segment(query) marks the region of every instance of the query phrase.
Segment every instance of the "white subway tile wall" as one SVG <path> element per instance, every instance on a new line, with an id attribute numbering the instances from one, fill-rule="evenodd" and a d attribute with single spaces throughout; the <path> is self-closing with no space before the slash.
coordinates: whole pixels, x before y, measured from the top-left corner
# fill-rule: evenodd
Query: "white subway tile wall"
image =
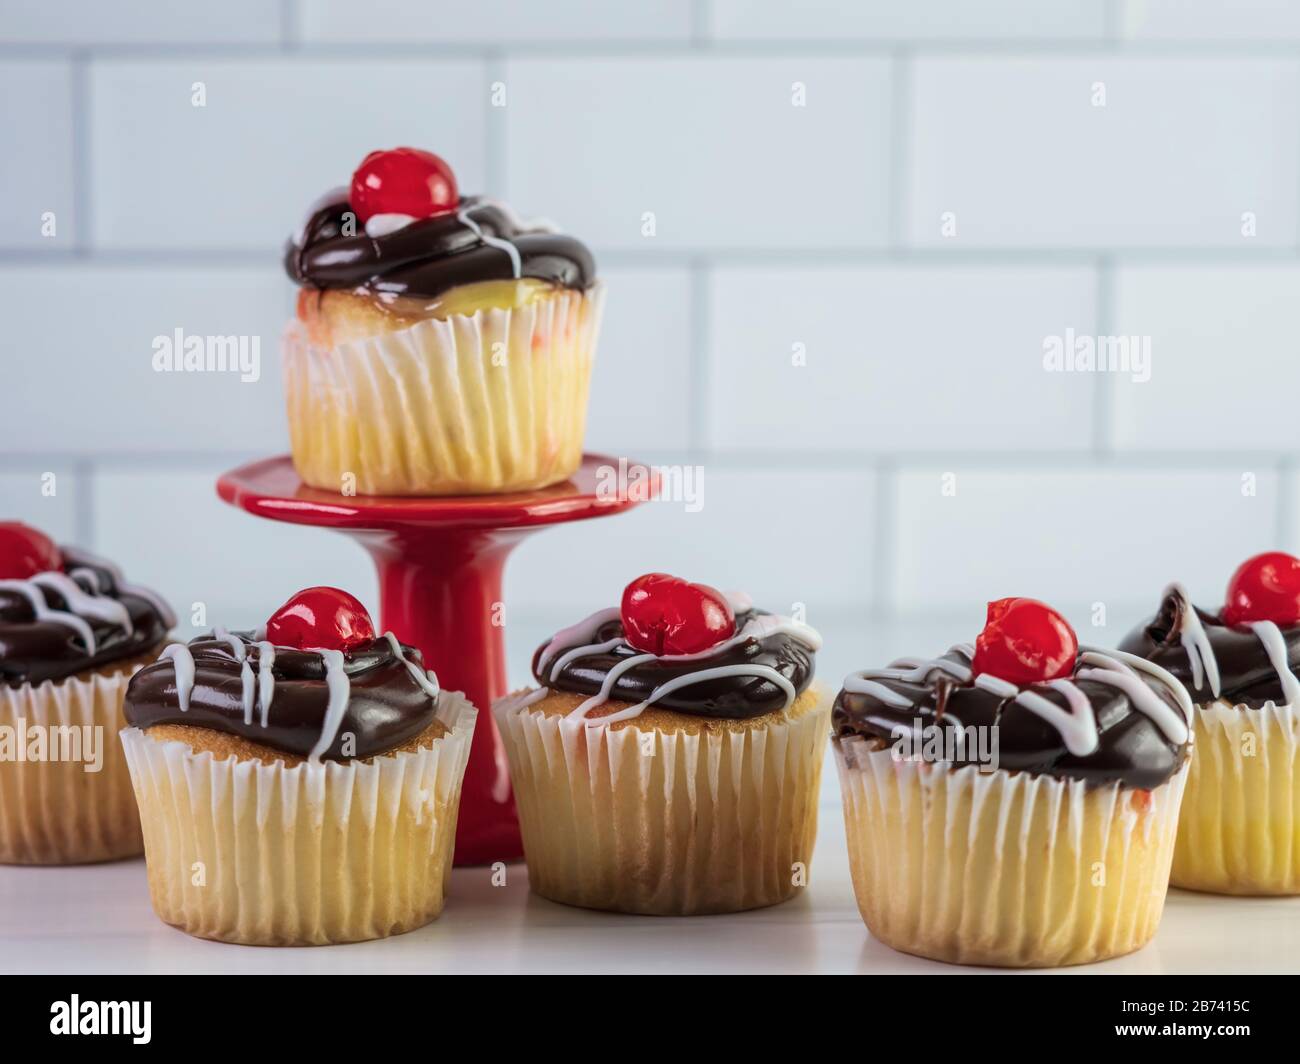
<path id="1" fill-rule="evenodd" d="M 705 251 L 715 247 L 750 249 L 881 247 L 887 241 L 889 164 L 890 68 L 887 59 L 804 57 L 737 58 L 704 54 L 608 59 L 511 59 L 505 66 L 505 193 L 525 211 L 551 214 L 598 245 L 622 251 L 654 249 Z"/>
<path id="2" fill-rule="evenodd" d="M 1300 61 L 1287 59 L 1156 56 L 1130 57 L 1095 52 L 1085 55 L 919 57 L 911 64 L 906 179 L 908 243 L 919 246 L 1047 248 L 1243 247 L 1294 247 L 1297 233 L 1296 178 L 1300 119 Z M 1255 219 L 1249 236 L 1245 216 Z"/>
<path id="3" fill-rule="evenodd" d="M 74 192 L 73 71 L 67 63 L 48 61 L 0 61 L 0 141 L 4 146 L 6 162 L 0 174 L 4 194 L 0 199 L 0 247 L 40 250 L 72 247 L 77 223 Z"/>
<path id="4" fill-rule="evenodd" d="M 559 222 L 594 246 L 608 290 L 587 446 L 685 469 L 700 502 L 657 502 L 625 516 L 548 530 L 524 541 L 506 574 L 511 681 L 523 683 L 532 646 L 550 629 L 616 599 L 626 579 L 653 568 L 748 591 L 771 608 L 802 607 L 828 637 L 827 667 L 840 671 L 904 651 L 906 632 L 977 630 L 986 598 L 1023 593 L 1060 602 L 1090 641 L 1113 642 L 1177 578 L 1212 606 L 1236 563 L 1258 548 L 1300 548 L 1300 437 L 1289 401 L 1300 388 L 1300 55 L 1300 7 L 1204 0 L 877 0 L 672 0 L 654 4 L 293 0 L 196 5 L 0 0 L 0 285 L 8 309 L 0 429 L 0 510 L 113 556 L 176 602 L 184 631 L 215 621 L 252 625 L 299 585 L 338 582 L 375 604 L 377 582 L 362 549 L 339 535 L 260 522 L 219 502 L 212 482 L 225 467 L 287 447 L 277 344 L 294 295 L 278 264 L 283 243 L 318 194 L 344 181 L 366 150 L 405 142 L 431 147 L 450 159 L 466 192 L 483 190 Z M 178 334 L 257 339 L 258 379 L 156 371 L 157 351 Z"/>

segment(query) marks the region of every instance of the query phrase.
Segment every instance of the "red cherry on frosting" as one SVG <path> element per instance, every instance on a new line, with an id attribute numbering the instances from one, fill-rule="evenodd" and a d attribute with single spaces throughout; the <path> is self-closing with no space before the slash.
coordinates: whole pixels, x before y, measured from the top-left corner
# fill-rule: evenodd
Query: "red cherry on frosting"
<path id="1" fill-rule="evenodd" d="M 989 602 L 985 627 L 976 640 L 972 668 L 974 675 L 988 674 L 1021 686 L 1071 676 L 1078 652 L 1077 637 L 1070 625 L 1057 611 L 1034 599 L 1015 597 Z"/>
<path id="2" fill-rule="evenodd" d="M 60 550 L 50 538 L 40 531 L 20 522 L 0 522 L 0 579 L 26 579 L 38 573 L 62 569 L 63 562 Z"/>
<path id="3" fill-rule="evenodd" d="M 1267 552 L 1252 557 L 1240 565 L 1230 579 L 1221 619 L 1228 626 L 1240 625 L 1255 621 L 1268 621 L 1290 626 L 1300 623 L 1300 559 L 1282 552 Z"/>
<path id="4" fill-rule="evenodd" d="M 337 588 L 319 586 L 303 590 L 294 595 L 271 616 L 266 625 L 266 639 L 275 646 L 302 649 L 330 649 L 346 651 L 374 640 L 375 632 L 371 618 L 362 603 L 352 595 Z"/>
<path id="5" fill-rule="evenodd" d="M 662 573 L 650 573 L 636 579 L 625 588 L 621 602 L 621 617 L 626 642 L 635 649 L 658 655 L 683 655 L 703 651 L 732 636 L 735 631 L 735 614 L 727 599 L 714 588 Z"/>
<path id="6" fill-rule="evenodd" d="M 376 214 L 403 214 L 422 219 L 457 210 L 459 195 L 454 174 L 446 162 L 434 153 L 408 147 L 370 152 L 352 175 L 349 203 L 362 224 Z"/>

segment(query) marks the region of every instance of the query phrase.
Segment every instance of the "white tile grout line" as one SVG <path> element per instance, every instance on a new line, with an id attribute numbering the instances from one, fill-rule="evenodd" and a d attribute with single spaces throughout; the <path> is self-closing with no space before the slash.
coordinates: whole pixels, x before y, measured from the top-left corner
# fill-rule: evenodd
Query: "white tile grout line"
<path id="1" fill-rule="evenodd" d="M 1104 7 L 1103 16 L 1104 20 L 1103 33 L 1104 40 L 1111 45 L 1120 45 L 1124 43 L 1122 36 L 1122 20 L 1123 0 L 1102 0 Z"/>
<path id="2" fill-rule="evenodd" d="M 89 62 L 86 52 L 78 52 L 71 57 L 69 69 L 71 104 L 71 123 L 72 145 L 71 176 L 73 191 L 74 229 L 73 256 L 79 259 L 86 258 L 91 254 L 92 236 L 92 217 L 91 170 L 89 154 L 90 127 Z"/>
<path id="3" fill-rule="evenodd" d="M 1244 265 L 1289 267 L 1300 264 L 1300 247 L 1255 248 L 1228 244 L 1221 247 L 992 248 L 889 247 L 869 248 L 742 248 L 717 246 L 710 248 L 611 248 L 588 242 L 601 262 L 612 266 L 636 268 L 659 267 L 689 269 L 693 263 L 704 261 L 712 268 L 743 269 L 784 269 L 887 266 L 905 268 L 1094 267 L 1102 255 L 1117 265 L 1200 267 Z M 121 268 L 130 267 L 227 265 L 264 267 L 279 262 L 281 248 L 276 244 L 260 248 L 87 248 L 84 258 L 92 264 Z M 0 247 L 0 263 L 33 266 L 60 264 L 74 255 L 69 248 L 42 250 Z"/>
<path id="4" fill-rule="evenodd" d="M 280 48 L 286 52 L 296 51 L 301 44 L 300 35 L 300 11 L 296 0 L 280 0 L 279 15 Z"/>
<path id="5" fill-rule="evenodd" d="M 712 387 L 711 318 L 711 267 L 704 258 L 695 258 L 690 261 L 689 304 L 689 353 L 688 382 L 690 387 L 688 425 L 688 447 L 696 461 L 712 460 L 712 448 L 707 426 Z"/>
<path id="6" fill-rule="evenodd" d="M 1091 443 L 1093 452 L 1099 456 L 1107 456 L 1114 452 L 1113 427 L 1113 379 L 1116 375 L 1109 373 L 1097 373 L 1093 382 L 1092 438 Z M 1094 317 L 1094 336 L 1108 336 L 1114 334 L 1115 322 L 1115 273 L 1113 263 L 1108 255 L 1103 255 L 1097 260 Z"/>
<path id="7" fill-rule="evenodd" d="M 692 0 L 690 41 L 697 48 L 705 49 L 713 44 L 712 35 L 712 21 L 713 9 L 712 0 Z"/>
<path id="8" fill-rule="evenodd" d="M 840 473 L 859 472 L 886 465 L 897 473 L 916 472 L 930 473 L 950 469 L 974 472 L 1000 472 L 1051 471 L 1064 473 L 1135 470 L 1169 472 L 1218 473 L 1241 470 L 1244 463 L 1273 467 L 1281 463 L 1300 470 L 1300 450 L 1245 450 L 1113 451 L 1100 456 L 1089 451 L 1050 452 L 942 450 L 933 452 L 869 450 L 857 451 L 817 451 L 713 450 L 703 448 L 657 450 L 655 461 L 682 462 L 706 460 L 720 470 L 730 472 L 798 472 L 811 470 Z M 266 456 L 264 452 L 207 450 L 171 451 L 152 453 L 52 449 L 26 453 L 0 453 L 0 472 L 42 472 L 52 465 L 69 466 L 81 461 L 91 462 L 91 472 L 153 471 L 212 472 Z"/>
<path id="9" fill-rule="evenodd" d="M 1276 545 L 1278 549 L 1294 551 L 1297 545 L 1296 540 L 1299 531 L 1296 525 L 1296 493 L 1300 486 L 1300 481 L 1297 477 L 1297 467 L 1296 458 L 1289 456 L 1283 456 L 1277 467 L 1279 498 L 1276 510 Z"/>
<path id="10" fill-rule="evenodd" d="M 679 39 L 644 41 L 626 38 L 538 41 L 515 38 L 469 38 L 460 41 L 318 42 L 298 39 L 296 25 L 282 25 L 276 41 L 249 43 L 181 42 L 140 44 L 24 43 L 0 41 L 0 59 L 59 59 L 79 50 L 89 50 L 95 58 L 148 61 L 199 58 L 243 58 L 350 59 L 361 63 L 388 59 L 419 58 L 435 60 L 481 58 L 491 50 L 500 49 L 529 58 L 564 60 L 654 58 L 731 58 L 750 59 L 887 57 L 902 50 L 917 52 L 919 57 L 1008 58 L 1063 58 L 1101 55 L 1137 59 L 1201 58 L 1212 59 L 1300 59 L 1300 39 L 1221 41 L 1106 40 L 1102 38 L 1020 40 L 915 38 L 844 39 L 726 40 L 707 36 L 697 40 L 694 29 Z M 294 34 L 292 51 L 285 51 L 284 30 Z"/>
<path id="11" fill-rule="evenodd" d="M 912 127 L 910 112 L 912 97 L 912 61 L 909 52 L 900 52 L 892 57 L 890 73 L 890 110 L 889 149 L 891 153 L 889 179 L 887 192 L 888 228 L 890 248 L 896 253 L 906 245 L 908 226 L 910 162 L 910 151 Z"/>

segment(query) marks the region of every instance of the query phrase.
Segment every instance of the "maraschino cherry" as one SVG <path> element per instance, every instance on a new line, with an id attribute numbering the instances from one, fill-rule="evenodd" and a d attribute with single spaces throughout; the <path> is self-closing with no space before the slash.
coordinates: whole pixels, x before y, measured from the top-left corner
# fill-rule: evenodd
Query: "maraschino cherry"
<path id="1" fill-rule="evenodd" d="M 662 573 L 650 573 L 637 578 L 624 589 L 621 602 L 621 618 L 626 642 L 635 649 L 658 655 L 685 655 L 704 651 L 735 634 L 735 614 L 726 598 L 714 588 Z"/>
<path id="2" fill-rule="evenodd" d="M 275 646 L 302 649 L 328 649 L 347 651 L 374 640 L 375 632 L 371 618 L 362 603 L 352 595 L 337 588 L 319 586 L 303 590 L 294 595 L 271 616 L 266 625 L 266 639 Z"/>
<path id="3" fill-rule="evenodd" d="M 985 627 L 976 640 L 972 668 L 974 675 L 988 674 L 1018 685 L 1040 683 L 1071 676 L 1078 652 L 1077 637 L 1068 622 L 1056 611 L 1041 602 L 1029 598 L 1013 597 L 989 602 Z"/>
<path id="4" fill-rule="evenodd" d="M 62 570 L 62 553 L 50 538 L 38 530 L 20 522 L 0 522 L 0 579 L 26 579 L 41 572 Z"/>
<path id="5" fill-rule="evenodd" d="M 455 211 L 459 205 L 459 195 L 454 174 L 446 162 L 434 153 L 408 147 L 370 152 L 354 172 L 351 182 L 349 202 L 352 209 L 363 224 L 376 214 L 401 214 L 423 219 Z"/>
<path id="6" fill-rule="evenodd" d="M 1240 565 L 1230 579 L 1221 618 L 1224 624 L 1231 626 L 1242 625 L 1254 621 L 1271 621 L 1279 625 L 1292 626 L 1300 623 L 1300 559 L 1283 552 L 1266 552 L 1252 557 Z"/>

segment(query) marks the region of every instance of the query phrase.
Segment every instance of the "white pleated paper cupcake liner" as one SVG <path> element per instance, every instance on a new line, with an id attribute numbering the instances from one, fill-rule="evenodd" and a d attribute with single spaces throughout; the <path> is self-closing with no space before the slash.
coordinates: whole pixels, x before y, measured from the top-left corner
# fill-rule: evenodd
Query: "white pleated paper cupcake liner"
<path id="1" fill-rule="evenodd" d="M 590 726 L 528 708 L 521 693 L 498 701 L 493 710 L 509 760 L 532 889 L 546 898 L 572 905 L 625 912 L 670 915 L 737 911 L 774 904 L 794 896 L 807 882 L 816 832 L 818 786 L 828 732 L 829 705 L 825 704 L 777 723 L 738 730 L 707 729 L 697 733 Z"/>
<path id="2" fill-rule="evenodd" d="M 895 949 L 953 963 L 1017 967 L 1057 966 L 1091 962 L 1132 952 L 1151 940 L 1162 914 L 1187 767 L 1152 791 L 998 770 L 984 775 L 976 768 L 895 759 L 890 748 L 875 750 L 860 737 L 835 740 L 854 888 L 862 916 L 872 934 Z"/>
<path id="3" fill-rule="evenodd" d="M 0 864 L 69 864 L 107 861 L 141 854 L 143 845 L 128 769 L 117 736 L 123 726 L 122 703 L 131 676 L 144 662 L 144 658 L 90 675 L 0 690 Z M 55 742 L 61 747 L 61 760 L 50 760 Z M 36 753 L 41 760 L 28 760 L 29 753 Z"/>
<path id="4" fill-rule="evenodd" d="M 421 749 L 348 762 L 305 762 L 292 766 L 194 753 L 184 741 L 156 741 L 137 728 L 124 729 L 122 738 L 140 810 L 153 906 L 162 920 L 198 937 L 256 945 L 312 945 L 373 939 L 412 930 L 434 919 L 441 911 L 451 865 L 460 792 L 477 710 L 459 693 L 442 692 L 437 715 L 450 732 Z"/>
<path id="5" fill-rule="evenodd" d="M 283 354 L 291 447 L 296 468 L 306 483 L 325 490 L 388 495 L 451 495 L 532 490 L 567 479 L 580 465 L 590 381 L 604 292 L 598 286 L 587 292 L 562 289 L 524 306 L 421 321 L 411 327 L 325 348 L 312 344 L 297 321 L 286 332 Z"/>
<path id="6" fill-rule="evenodd" d="M 1261 708 L 1213 703 L 1197 707 L 1194 718 L 1194 753 L 1180 820 L 1171 878 L 1174 886 L 1217 893 L 1284 895 L 1300 893 L 1300 716 L 1292 706 L 1277 706 L 1270 702 Z"/>

